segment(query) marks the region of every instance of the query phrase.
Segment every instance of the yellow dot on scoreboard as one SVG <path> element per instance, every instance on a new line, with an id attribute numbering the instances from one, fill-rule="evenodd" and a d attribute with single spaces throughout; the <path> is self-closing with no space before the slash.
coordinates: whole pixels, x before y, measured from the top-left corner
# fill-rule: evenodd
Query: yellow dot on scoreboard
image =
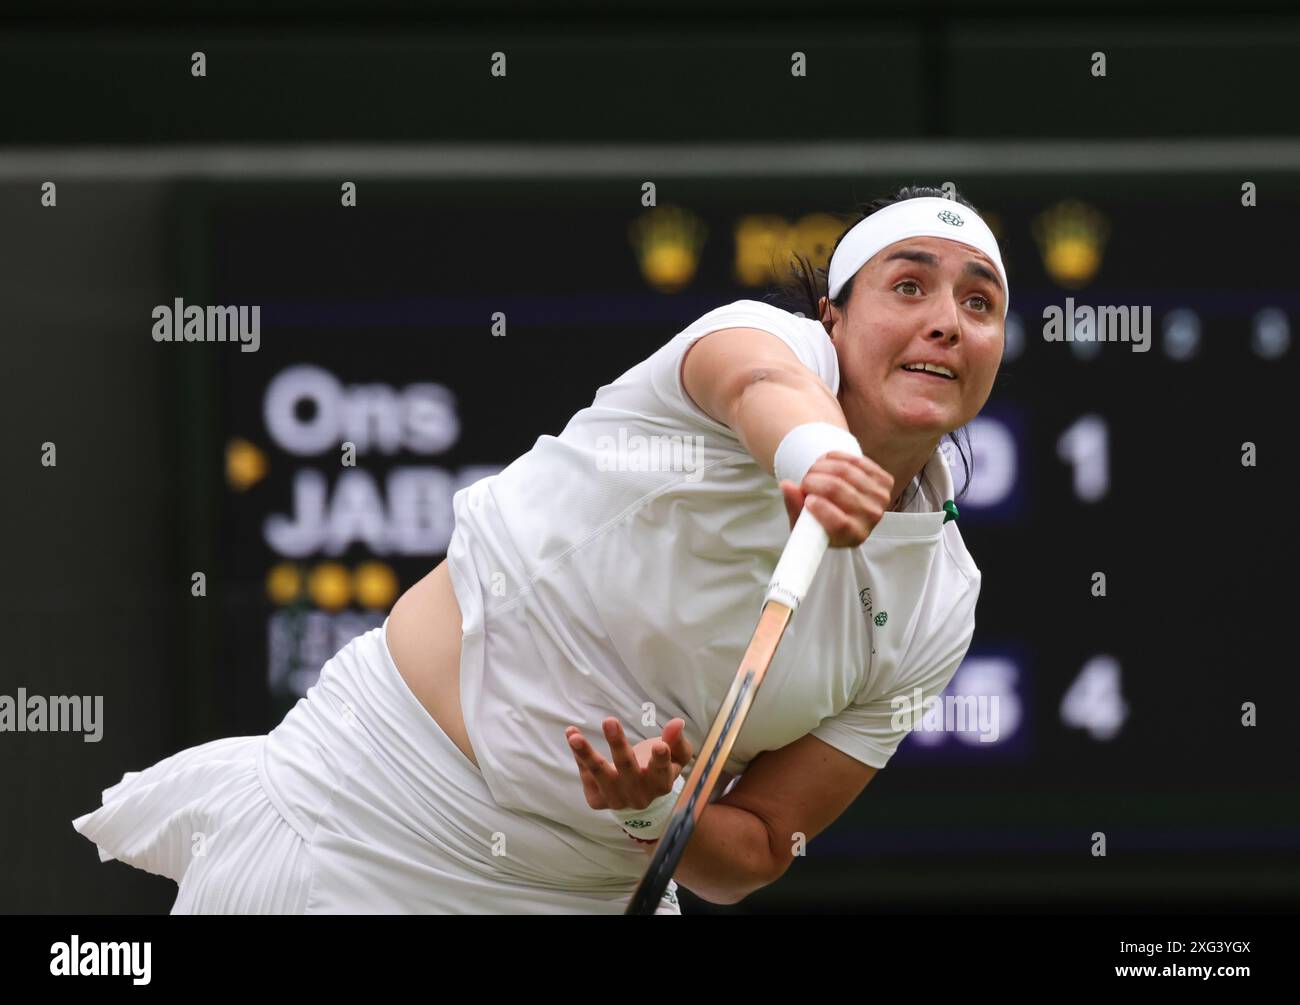
<path id="1" fill-rule="evenodd" d="M 302 575 L 297 565 L 286 562 L 277 564 L 269 570 L 266 581 L 267 594 L 275 604 L 288 604 L 299 597 L 303 589 Z"/>
<path id="2" fill-rule="evenodd" d="M 268 467 L 265 454 L 255 445 L 243 438 L 234 438 L 227 443 L 225 458 L 226 477 L 229 486 L 236 491 L 243 492 L 265 477 Z"/>
<path id="3" fill-rule="evenodd" d="M 385 562 L 365 562 L 356 569 L 354 582 L 356 595 L 359 604 L 364 607 L 382 609 L 390 607 L 396 600 L 399 587 L 397 576 Z"/>
<path id="4" fill-rule="evenodd" d="M 349 603 L 351 595 L 351 578 L 347 569 L 339 563 L 323 562 L 313 568 L 308 578 L 308 590 L 313 600 L 318 606 L 327 610 L 339 610 Z"/>

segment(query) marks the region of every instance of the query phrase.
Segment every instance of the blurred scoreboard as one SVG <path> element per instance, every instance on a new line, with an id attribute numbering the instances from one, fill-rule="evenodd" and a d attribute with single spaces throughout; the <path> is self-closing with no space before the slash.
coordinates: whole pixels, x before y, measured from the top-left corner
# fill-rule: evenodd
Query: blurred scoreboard
<path id="1" fill-rule="evenodd" d="M 1294 399 L 1300 296 L 1287 221 L 1300 207 L 1300 185 L 1260 180 L 1257 206 L 1243 205 L 1242 179 L 1211 175 L 954 178 L 999 234 L 1013 292 L 1004 363 L 986 410 L 969 427 L 975 472 L 960 504 L 962 534 L 984 575 L 974 643 L 948 692 L 997 698 L 997 730 L 954 731 L 927 720 L 821 846 L 836 854 L 1077 851 L 1096 830 L 1144 851 L 1281 849 L 1300 845 L 1294 749 L 1278 731 L 1242 725 L 1249 705 L 1276 720 L 1287 714 L 1294 659 L 1281 666 L 1257 627 L 1285 617 L 1291 602 L 1268 584 L 1295 559 L 1286 520 L 1292 448 L 1284 419 Z M 894 189 L 898 179 L 680 179 L 658 185 L 656 207 L 642 206 L 642 183 L 630 180 L 358 181 L 357 208 L 342 207 L 338 186 L 317 181 L 213 186 L 206 190 L 207 264 L 186 300 L 262 306 L 260 350 L 219 354 L 219 425 L 226 465 L 219 530 L 222 670 L 263 703 L 266 729 L 313 683 L 322 663 L 358 632 L 380 624 L 395 598 L 443 558 L 452 527 L 452 494 L 528 450 L 539 435 L 556 433 L 596 392 L 706 311 L 736 299 L 764 297 L 791 248 L 824 262 L 854 200 Z M 1056 340 L 1049 320 L 1082 307 L 1132 318 L 1129 341 Z M 963 464 L 949 453 L 959 489 Z"/>

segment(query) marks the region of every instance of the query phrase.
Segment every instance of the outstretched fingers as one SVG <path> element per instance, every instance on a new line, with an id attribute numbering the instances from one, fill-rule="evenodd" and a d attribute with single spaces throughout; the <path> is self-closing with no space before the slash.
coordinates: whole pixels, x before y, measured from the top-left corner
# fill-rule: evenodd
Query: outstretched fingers
<path id="1" fill-rule="evenodd" d="M 688 764 L 693 756 L 693 748 L 684 735 L 685 720 L 681 718 L 675 718 L 666 724 L 661 734 L 662 739 L 668 747 L 671 758 L 680 768 Z"/>
<path id="2" fill-rule="evenodd" d="M 651 747 L 651 754 L 649 762 L 644 772 L 644 776 L 652 791 L 662 792 L 671 788 L 673 781 L 670 750 L 668 744 L 661 742 L 654 742 Z"/>
<path id="3" fill-rule="evenodd" d="M 575 726 L 570 726 L 566 731 L 566 736 L 578 766 L 584 785 L 584 791 L 588 791 L 588 783 L 594 787 L 600 799 L 607 800 L 606 789 L 618 776 L 617 769 L 603 758 L 591 745 Z M 593 808 L 602 808 L 593 804 Z"/>
<path id="4" fill-rule="evenodd" d="M 620 721 L 614 717 L 607 717 L 603 724 L 605 734 L 618 775 L 626 779 L 635 779 L 640 773 L 640 767 L 637 762 L 635 752 L 625 736 Z"/>

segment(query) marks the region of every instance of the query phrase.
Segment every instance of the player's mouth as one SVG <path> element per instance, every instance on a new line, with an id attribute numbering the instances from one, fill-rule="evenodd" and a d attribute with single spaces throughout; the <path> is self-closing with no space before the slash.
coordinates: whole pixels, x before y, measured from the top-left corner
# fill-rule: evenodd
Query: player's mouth
<path id="1" fill-rule="evenodd" d="M 923 362 L 905 363 L 900 369 L 925 378 L 944 381 L 955 381 L 957 377 L 954 371 L 942 364 Z"/>

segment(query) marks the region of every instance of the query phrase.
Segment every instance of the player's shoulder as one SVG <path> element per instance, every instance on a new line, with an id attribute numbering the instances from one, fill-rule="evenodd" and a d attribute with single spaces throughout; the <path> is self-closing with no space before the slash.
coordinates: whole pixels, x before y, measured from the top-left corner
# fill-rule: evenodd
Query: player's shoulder
<path id="1" fill-rule="evenodd" d="M 969 637 L 973 633 L 976 608 L 981 590 L 982 574 L 968 549 L 955 521 L 943 525 L 940 532 L 942 553 L 946 560 L 947 573 L 940 576 L 942 599 L 936 598 L 941 608 L 949 611 L 944 620 L 945 628 L 955 636 Z"/>
<path id="2" fill-rule="evenodd" d="M 941 531 L 944 550 L 951 565 L 963 574 L 971 589 L 978 592 L 982 574 L 954 521 L 944 525 Z"/>
<path id="3" fill-rule="evenodd" d="M 807 318 L 800 313 L 792 312 L 769 302 L 749 299 L 741 299 L 713 308 L 690 324 L 691 329 L 706 325 L 713 325 L 720 321 L 727 321 L 729 327 L 734 318 L 734 327 L 764 327 L 768 325 L 777 325 L 783 330 L 809 333 L 815 329 L 825 334 L 824 328 L 818 323 Z"/>
<path id="4" fill-rule="evenodd" d="M 731 328 L 750 328 L 765 331 L 778 337 L 792 349 L 801 362 L 820 377 L 836 392 L 838 385 L 838 360 L 834 346 L 823 325 L 819 322 L 765 301 L 742 299 L 723 305 L 704 314 L 684 330 L 680 336 L 692 340 L 706 333 Z"/>

